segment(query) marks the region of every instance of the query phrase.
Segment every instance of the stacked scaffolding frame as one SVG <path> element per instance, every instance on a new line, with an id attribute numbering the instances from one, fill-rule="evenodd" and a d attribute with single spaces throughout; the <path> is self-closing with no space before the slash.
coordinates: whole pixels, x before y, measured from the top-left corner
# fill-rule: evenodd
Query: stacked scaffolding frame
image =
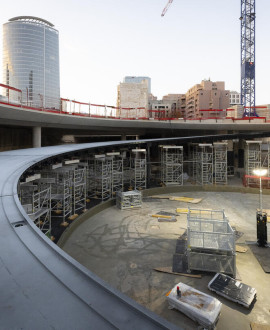
<path id="1" fill-rule="evenodd" d="M 200 185 L 213 184 L 213 148 L 212 144 L 200 144 L 197 146 L 196 157 L 196 183 Z"/>
<path id="2" fill-rule="evenodd" d="M 135 190 L 146 189 L 147 173 L 147 172 L 146 149 L 132 149 L 131 154 L 131 185 L 134 189 Z"/>
<path id="3" fill-rule="evenodd" d="M 227 142 L 215 142 L 214 144 L 213 142 L 214 152 L 214 183 L 217 184 L 227 184 L 227 177 L 228 173 L 227 164 Z"/>
<path id="4" fill-rule="evenodd" d="M 187 243 L 188 271 L 195 270 L 225 273 L 235 277 L 236 273 L 235 234 L 227 219 L 223 210 L 201 210 L 189 209 L 187 217 L 188 224 L 187 227 Z"/>
<path id="5" fill-rule="evenodd" d="M 140 191 L 134 190 L 132 191 L 124 192 L 118 191 L 116 195 L 116 203 L 117 207 L 123 210 L 123 209 L 127 209 L 141 207 L 142 205 L 142 196 Z"/>
<path id="6" fill-rule="evenodd" d="M 183 147 L 181 146 L 168 146 L 164 145 L 162 146 L 161 147 L 161 178 L 162 182 L 166 185 L 183 185 Z"/>
<path id="7" fill-rule="evenodd" d="M 62 195 L 60 194 L 55 196 L 55 199 L 60 198 L 65 202 L 63 205 L 66 205 L 65 214 L 70 213 L 70 209 L 68 205 L 71 195 L 71 213 L 76 214 L 80 211 L 84 210 L 86 207 L 86 166 L 80 163 L 79 159 L 74 160 L 70 160 L 64 161 L 64 166 L 55 169 L 55 174 L 58 178 L 58 179 L 62 184 Z"/>
<path id="8" fill-rule="evenodd" d="M 51 209 L 55 218 L 61 218 L 63 223 L 66 218 L 70 216 L 72 212 L 72 179 L 69 172 L 58 170 L 62 167 L 62 163 L 57 165 L 52 165 L 51 170 L 45 170 L 41 172 L 42 180 L 50 180 L 51 184 Z"/>
<path id="9" fill-rule="evenodd" d="M 96 195 L 95 184 L 95 159 L 93 155 L 86 157 L 86 164 L 87 162 L 86 171 L 86 189 L 88 197 L 93 197 Z"/>
<path id="10" fill-rule="evenodd" d="M 40 174 L 33 175 L 34 180 L 26 180 L 26 182 L 20 182 L 20 200 L 23 207 L 28 215 L 42 232 L 49 237 L 51 236 L 51 189 L 50 184 L 42 182 Z"/>
<path id="11" fill-rule="evenodd" d="M 261 147 L 262 141 L 246 141 L 245 152 L 245 171 L 246 175 L 254 175 L 254 170 L 257 169 L 261 168 Z M 258 179 L 252 178 L 247 178 L 246 181 L 247 186 L 258 184 Z"/>
<path id="12" fill-rule="evenodd" d="M 123 157 L 120 153 L 121 152 L 110 152 L 106 154 L 109 157 L 111 157 L 111 193 L 113 197 L 118 191 L 123 191 L 123 182 L 124 178 L 123 171 L 124 168 Z"/>
<path id="13" fill-rule="evenodd" d="M 96 155 L 94 156 L 95 162 L 95 178 L 94 176 L 95 183 L 95 190 L 96 198 L 100 199 L 103 201 L 108 199 L 111 198 L 112 194 L 111 182 L 112 168 L 112 157 L 107 157 L 103 154 L 104 155 Z"/>
<path id="14" fill-rule="evenodd" d="M 198 145 L 194 143 L 189 143 L 188 146 L 188 160 L 185 162 L 188 163 L 188 167 L 187 172 L 188 170 L 188 175 L 194 179 L 195 181 L 196 179 L 196 168 L 197 156 L 196 158 L 197 153 L 197 149 Z"/>

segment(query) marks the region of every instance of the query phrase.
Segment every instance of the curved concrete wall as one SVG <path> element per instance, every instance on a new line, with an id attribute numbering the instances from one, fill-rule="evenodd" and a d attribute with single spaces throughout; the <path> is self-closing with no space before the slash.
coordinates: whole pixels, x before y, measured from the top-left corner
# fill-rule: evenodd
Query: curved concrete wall
<path id="1" fill-rule="evenodd" d="M 0 237 L 1 243 L 0 266 L 0 291 L 0 327 L 4 329 L 46 329 L 50 328 L 63 329 L 175 329 L 173 325 L 147 310 L 116 290 L 112 288 L 69 256 L 45 236 L 32 222 L 23 209 L 18 198 L 17 187 L 20 176 L 30 167 L 41 161 L 62 154 L 66 154 L 99 146 L 112 145 L 118 143 L 97 143 L 84 145 L 28 149 L 0 153 Z"/>

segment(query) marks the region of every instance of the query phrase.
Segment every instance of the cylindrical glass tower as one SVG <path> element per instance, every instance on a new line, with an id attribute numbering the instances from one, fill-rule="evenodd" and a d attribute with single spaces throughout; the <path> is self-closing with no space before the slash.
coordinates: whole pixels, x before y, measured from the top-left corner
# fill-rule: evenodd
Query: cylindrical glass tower
<path id="1" fill-rule="evenodd" d="M 28 106 L 60 109 L 60 88 L 59 65 L 59 45 L 58 32 L 50 22 L 36 17 L 28 16 L 18 16 L 20 17 L 11 18 L 7 23 L 3 25 L 3 83 L 16 88 L 22 90 L 22 102 Z M 15 101 L 18 99 L 18 93 L 8 89 L 5 93 L 9 93 L 9 99 Z"/>

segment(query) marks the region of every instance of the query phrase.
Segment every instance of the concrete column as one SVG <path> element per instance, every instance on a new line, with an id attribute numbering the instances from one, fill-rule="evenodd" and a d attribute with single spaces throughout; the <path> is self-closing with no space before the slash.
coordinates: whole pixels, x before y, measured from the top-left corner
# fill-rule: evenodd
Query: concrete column
<path id="1" fill-rule="evenodd" d="M 33 149 L 34 148 L 42 147 L 41 146 L 41 127 L 37 126 L 38 127 L 33 127 L 32 138 Z"/>

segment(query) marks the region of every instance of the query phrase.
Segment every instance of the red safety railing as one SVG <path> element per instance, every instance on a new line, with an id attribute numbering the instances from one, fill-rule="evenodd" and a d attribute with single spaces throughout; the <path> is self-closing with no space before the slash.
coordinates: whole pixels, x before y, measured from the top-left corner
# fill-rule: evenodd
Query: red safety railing
<path id="1" fill-rule="evenodd" d="M 180 118 L 175 115 L 177 112 L 179 115 L 181 109 L 176 109 L 172 112 L 164 109 L 152 110 L 148 110 L 143 107 L 131 108 L 111 106 L 77 101 L 66 98 L 57 99 L 55 98 L 51 98 L 44 100 L 43 95 L 30 93 L 27 88 L 24 92 L 21 90 L 1 83 L 0 86 L 4 89 L 5 95 L 0 95 L 0 104 L 3 104 L 24 109 L 40 111 L 51 113 L 57 113 L 63 115 L 109 119 L 122 120 L 146 120 L 169 121 L 181 120 L 185 122 L 192 121 L 202 121 L 212 119 L 216 120 L 225 119 L 236 121 L 242 120 L 249 121 L 260 119 L 263 119 L 267 123 L 266 117 L 252 117 L 236 118 L 232 116 L 227 117 L 227 112 L 235 111 L 235 109 L 203 109 L 199 110 L 202 115 L 196 118 L 190 117 L 186 118 L 184 117 Z M 258 108 L 268 108 L 266 107 L 255 107 Z M 47 106 L 52 104 L 55 106 Z"/>

